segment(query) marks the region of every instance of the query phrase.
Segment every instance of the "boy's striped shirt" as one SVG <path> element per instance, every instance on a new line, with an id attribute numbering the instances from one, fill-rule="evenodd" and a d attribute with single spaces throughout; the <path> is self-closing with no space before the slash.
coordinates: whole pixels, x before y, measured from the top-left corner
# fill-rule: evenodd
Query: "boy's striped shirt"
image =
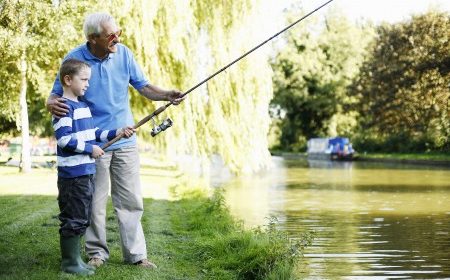
<path id="1" fill-rule="evenodd" d="M 52 121 L 57 143 L 57 156 L 58 176 L 65 178 L 72 178 L 84 175 L 95 174 L 95 160 L 90 156 L 93 150 L 92 146 L 98 144 L 95 142 L 107 142 L 115 137 L 117 130 L 101 130 L 93 125 L 94 124 L 90 109 L 87 104 L 81 101 L 77 102 L 66 99 L 66 103 L 69 107 L 69 111 L 65 116 L 60 118 L 53 116 Z"/>

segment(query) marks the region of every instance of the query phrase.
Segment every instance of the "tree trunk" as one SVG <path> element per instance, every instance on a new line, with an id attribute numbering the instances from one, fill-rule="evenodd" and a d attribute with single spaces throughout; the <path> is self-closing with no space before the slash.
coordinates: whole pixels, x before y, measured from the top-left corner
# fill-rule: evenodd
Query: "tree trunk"
<path id="1" fill-rule="evenodd" d="M 21 59 L 20 63 L 21 71 L 21 77 L 20 100 L 20 106 L 21 122 L 20 127 L 22 135 L 22 145 L 21 158 L 19 166 L 19 170 L 23 173 L 27 173 L 31 171 L 31 152 L 29 132 L 29 125 L 27 103 L 26 101 L 27 85 L 26 71 L 27 73 L 26 53 L 24 49 Z"/>

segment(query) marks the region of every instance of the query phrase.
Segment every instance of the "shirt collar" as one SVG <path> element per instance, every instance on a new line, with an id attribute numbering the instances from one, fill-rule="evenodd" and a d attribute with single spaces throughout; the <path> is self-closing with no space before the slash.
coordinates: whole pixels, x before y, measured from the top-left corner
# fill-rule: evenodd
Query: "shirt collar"
<path id="1" fill-rule="evenodd" d="M 102 60 L 94 56 L 89 50 L 88 46 L 88 42 L 87 42 L 83 45 L 82 49 L 83 55 L 86 60 L 94 60 L 103 61 L 108 60 L 113 58 L 115 54 L 110 52 L 106 58 Z"/>

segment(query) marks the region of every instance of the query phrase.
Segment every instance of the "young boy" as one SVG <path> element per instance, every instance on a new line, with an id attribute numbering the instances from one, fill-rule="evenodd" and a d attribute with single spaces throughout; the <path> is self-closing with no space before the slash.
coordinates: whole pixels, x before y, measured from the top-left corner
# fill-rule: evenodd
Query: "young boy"
<path id="1" fill-rule="evenodd" d="M 135 132 L 131 126 L 115 130 L 101 130 L 93 126 L 93 119 L 87 104 L 77 98 L 83 96 L 89 85 L 91 70 L 89 64 L 75 59 L 68 59 L 62 63 L 59 74 L 61 83 L 63 87 L 63 94 L 70 111 L 62 118 L 53 117 L 52 121 L 57 144 L 58 188 L 58 202 L 60 210 L 59 218 L 61 222 L 59 233 L 62 259 L 61 270 L 65 272 L 81 275 L 93 275 L 95 268 L 83 262 L 80 256 L 80 238 L 85 232 L 90 223 L 91 205 L 94 188 L 95 160 L 105 153 L 99 146 L 95 145 L 96 141 L 103 142 L 113 139 L 117 135 L 123 132 L 125 137 L 130 137 Z"/>

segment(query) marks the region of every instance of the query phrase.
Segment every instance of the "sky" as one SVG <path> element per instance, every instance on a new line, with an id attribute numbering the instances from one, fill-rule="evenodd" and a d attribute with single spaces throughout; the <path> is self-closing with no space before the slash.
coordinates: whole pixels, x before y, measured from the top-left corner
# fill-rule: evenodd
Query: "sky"
<path id="1" fill-rule="evenodd" d="M 319 13 L 324 13 L 326 9 L 332 6 L 338 6 L 350 19 L 355 20 L 368 19 L 376 23 L 386 22 L 393 23 L 401 21 L 410 18 L 411 14 L 425 13 L 430 7 L 437 7 L 441 10 L 450 12 L 450 0 L 335 0 L 318 12 Z M 287 0 L 280 0 L 281 3 L 286 6 L 293 2 L 301 2 L 307 12 L 314 10 L 314 9 L 327 1 L 328 0 L 305 0 L 301 1 Z"/>

